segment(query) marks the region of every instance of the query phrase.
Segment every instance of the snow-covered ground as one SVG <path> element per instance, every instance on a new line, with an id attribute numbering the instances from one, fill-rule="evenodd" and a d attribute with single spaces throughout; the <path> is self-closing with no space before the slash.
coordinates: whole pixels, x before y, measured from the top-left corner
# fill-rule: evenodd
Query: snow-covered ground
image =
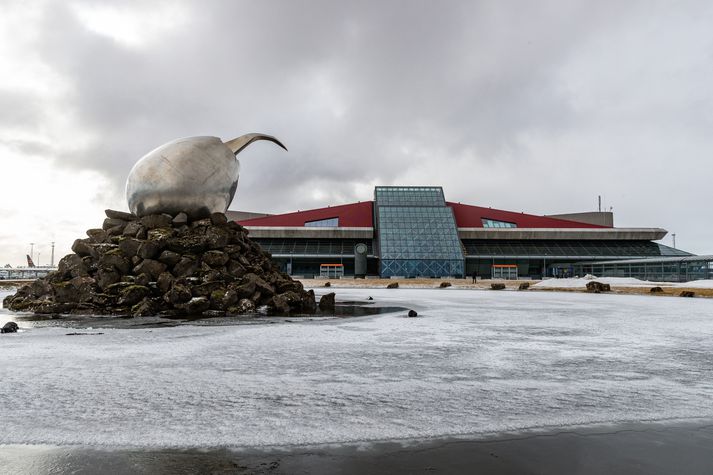
<path id="1" fill-rule="evenodd" d="M 713 280 L 702 280 L 679 283 L 646 281 L 635 278 L 627 277 L 604 277 L 586 276 L 581 278 L 573 278 L 551 279 L 544 280 L 534 285 L 533 288 L 575 288 L 582 289 L 586 288 L 586 284 L 594 280 L 598 282 L 610 284 L 613 287 L 644 287 L 661 286 L 683 288 L 713 289 Z"/>
<path id="2" fill-rule="evenodd" d="M 484 433 L 531 428 L 612 422 L 713 417 L 713 300 L 599 294 L 435 290 L 337 289 L 339 300 L 359 300 L 371 295 L 378 304 L 409 306 L 419 311 L 419 318 L 405 318 L 403 314 L 352 319 L 267 325 L 133 329 L 102 329 L 103 335 L 68 336 L 63 328 L 29 328 L 20 334 L 0 335 L 0 443 L 101 444 L 116 446 L 253 446 L 302 444 Z"/>

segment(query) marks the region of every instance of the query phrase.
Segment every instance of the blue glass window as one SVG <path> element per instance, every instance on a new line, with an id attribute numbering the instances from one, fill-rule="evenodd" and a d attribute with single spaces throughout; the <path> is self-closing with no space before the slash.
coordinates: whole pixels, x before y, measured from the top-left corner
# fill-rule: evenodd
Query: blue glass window
<path id="1" fill-rule="evenodd" d="M 339 220 L 338 216 L 333 218 L 330 218 L 319 220 L 305 222 L 304 225 L 306 227 L 339 227 Z"/>
<path id="2" fill-rule="evenodd" d="M 500 221 L 498 220 L 494 220 L 486 218 L 481 218 L 482 223 L 484 228 L 515 228 L 517 227 L 516 223 Z"/>
<path id="3" fill-rule="evenodd" d="M 375 191 L 376 223 L 377 227 L 381 273 L 381 277 L 399 276 L 412 277 L 421 276 L 434 277 L 463 275 L 463 253 L 452 209 L 446 206 L 442 188 L 438 187 L 377 187 Z"/>

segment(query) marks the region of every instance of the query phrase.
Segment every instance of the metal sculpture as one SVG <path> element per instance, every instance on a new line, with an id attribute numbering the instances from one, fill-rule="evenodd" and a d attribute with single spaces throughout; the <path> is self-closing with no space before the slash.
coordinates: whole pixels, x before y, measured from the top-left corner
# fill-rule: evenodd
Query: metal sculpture
<path id="1" fill-rule="evenodd" d="M 184 212 L 194 219 L 204 217 L 216 212 L 224 213 L 232 201 L 237 188 L 239 176 L 239 162 L 235 156 L 253 142 L 260 140 L 268 140 L 287 150 L 285 146 L 276 138 L 265 134 L 251 133 L 223 143 L 219 138 L 206 136 L 183 138 L 165 144 L 148 153 L 135 164 L 128 176 L 126 186 L 126 195 L 130 211 L 139 217 L 151 214 L 166 213 L 174 215 L 180 212 Z"/>

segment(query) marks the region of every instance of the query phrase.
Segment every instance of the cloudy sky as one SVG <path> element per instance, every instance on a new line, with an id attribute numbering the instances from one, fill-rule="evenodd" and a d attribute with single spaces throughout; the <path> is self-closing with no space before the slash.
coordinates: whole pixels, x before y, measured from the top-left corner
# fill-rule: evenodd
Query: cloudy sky
<path id="1" fill-rule="evenodd" d="M 104 208 L 126 209 L 123 184 L 133 163 L 154 147 L 178 137 L 210 134 L 227 140 L 251 131 L 274 134 L 288 146 L 288 153 L 267 142 L 257 143 L 241 154 L 241 182 L 231 209 L 279 212 L 371 199 L 374 185 L 443 185 L 448 200 L 540 214 L 594 210 L 601 194 L 606 208 L 613 207 L 616 226 L 663 227 L 677 234 L 677 247 L 696 253 L 713 253 L 713 2 L 674 2 L 380 1 L 376 2 L 292 1 L 117 2 L 0 0 L 0 264 L 21 264 L 33 241 L 41 264 L 49 263 L 49 241 L 56 241 L 58 257 L 68 252 L 73 240 L 102 223 Z"/>

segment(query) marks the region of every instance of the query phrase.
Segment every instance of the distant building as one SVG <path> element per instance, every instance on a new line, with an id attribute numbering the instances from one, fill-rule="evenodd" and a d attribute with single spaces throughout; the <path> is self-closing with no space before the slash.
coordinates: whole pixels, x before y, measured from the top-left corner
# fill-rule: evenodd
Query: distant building
<path id="1" fill-rule="evenodd" d="M 442 187 L 375 187 L 374 200 L 290 213 L 257 217 L 237 215 L 235 219 L 250 231 L 250 236 L 272 255 L 275 262 L 291 275 L 308 276 L 319 275 L 322 264 L 338 264 L 346 276 L 354 275 L 356 258 L 359 267 L 360 254 L 355 252 L 355 246 L 362 244 L 366 246 L 364 254 L 366 275 L 383 276 L 421 277 L 470 276 L 477 272 L 478 277 L 537 278 L 556 275 L 574 275 L 574 263 L 585 261 L 602 261 L 687 256 L 692 254 L 654 242 L 663 238 L 668 232 L 660 228 L 617 228 L 613 226 L 613 215 L 608 212 L 578 213 L 566 215 L 539 216 L 445 201 Z"/>

